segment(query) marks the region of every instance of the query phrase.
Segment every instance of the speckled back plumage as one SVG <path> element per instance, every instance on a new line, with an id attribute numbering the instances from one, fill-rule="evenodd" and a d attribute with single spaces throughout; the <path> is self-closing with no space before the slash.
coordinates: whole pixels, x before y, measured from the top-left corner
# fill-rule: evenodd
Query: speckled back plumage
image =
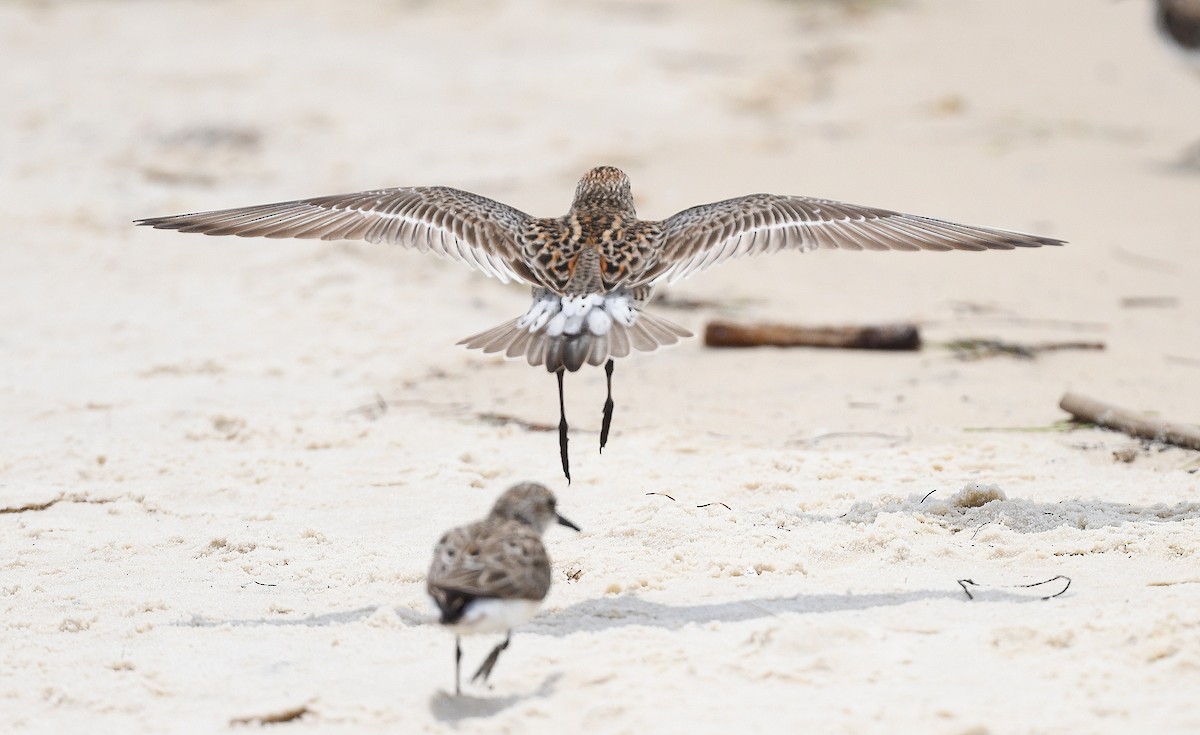
<path id="1" fill-rule="evenodd" d="M 437 543 L 427 578 L 427 591 L 440 608 L 442 624 L 454 624 L 460 619 L 467 604 L 477 598 L 515 599 L 539 601 L 545 598 L 551 583 L 550 563 L 540 536 L 546 528 L 559 519 L 553 494 L 538 483 L 522 483 L 512 487 L 499 497 L 487 518 L 446 532 Z"/>
<path id="2" fill-rule="evenodd" d="M 513 599 L 543 600 L 551 585 L 549 560 L 539 535 L 526 526 L 514 521 L 486 519 L 447 531 L 435 548 L 433 561 L 427 577 L 427 591 L 440 608 L 442 624 L 453 624 L 460 618 L 467 603 L 478 597 Z"/>

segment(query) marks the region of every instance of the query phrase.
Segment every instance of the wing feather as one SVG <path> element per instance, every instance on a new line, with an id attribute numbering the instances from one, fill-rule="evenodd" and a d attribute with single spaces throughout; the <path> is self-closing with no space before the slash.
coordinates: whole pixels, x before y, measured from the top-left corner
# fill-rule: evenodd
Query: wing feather
<path id="1" fill-rule="evenodd" d="M 465 263 L 500 280 L 525 280 L 513 264 L 521 259 L 519 240 L 533 219 L 529 215 L 494 200 L 445 186 L 386 189 L 238 208 L 138 220 L 135 224 L 194 233 L 248 237 L 323 239 L 349 239 L 396 244 L 437 253 Z"/>
<path id="2" fill-rule="evenodd" d="M 446 591 L 478 597 L 543 600 L 550 588 L 551 579 L 547 554 L 538 535 L 527 526 L 511 521 L 489 519 L 454 529 L 446 533 L 437 545 L 427 579 L 427 591 L 436 599 Z"/>
<path id="3" fill-rule="evenodd" d="M 960 224 L 932 218 L 828 200 L 803 197 L 756 194 L 686 209 L 657 224 L 661 227 L 661 254 L 642 281 L 635 281 L 634 285 L 662 281 L 675 282 L 693 273 L 732 258 L 787 249 L 807 251 L 819 248 L 854 250 L 1005 250 L 1017 248 L 1062 245 L 1062 240 L 1012 231 Z"/>

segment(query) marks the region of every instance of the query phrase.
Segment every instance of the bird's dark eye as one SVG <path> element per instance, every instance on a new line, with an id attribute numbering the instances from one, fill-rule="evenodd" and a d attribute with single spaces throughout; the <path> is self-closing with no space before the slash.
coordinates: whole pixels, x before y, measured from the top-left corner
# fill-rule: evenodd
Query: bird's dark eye
<path id="1" fill-rule="evenodd" d="M 554 499 L 549 499 L 547 502 L 547 506 L 550 510 L 554 510 L 556 507 L 556 500 Z"/>

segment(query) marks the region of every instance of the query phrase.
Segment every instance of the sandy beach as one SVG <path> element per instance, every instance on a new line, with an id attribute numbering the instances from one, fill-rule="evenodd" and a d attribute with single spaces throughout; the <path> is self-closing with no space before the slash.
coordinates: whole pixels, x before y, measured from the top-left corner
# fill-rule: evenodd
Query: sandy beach
<path id="1" fill-rule="evenodd" d="M 1150 2 L 1073 0 L 750 1 L 588 0 L 85 2 L 19 0 L 0 4 L 0 263 L 0 732 L 409 732 L 795 733 L 1200 733 L 1200 453 L 1066 424 L 1058 398 L 1073 390 L 1190 425 L 1200 422 L 1200 174 L 1173 165 L 1200 133 L 1200 82 L 1153 34 Z M 605 374 L 592 368 L 567 376 L 573 483 L 562 479 L 554 431 L 559 408 L 552 374 L 454 345 L 529 308 L 528 290 L 407 249 L 353 242 L 210 238 L 132 227 L 132 219 L 393 186 L 446 185 L 477 192 L 542 217 L 565 213 L 578 176 L 602 163 L 627 171 L 643 218 L 755 191 L 811 195 L 1067 239 L 1064 248 L 978 253 L 790 252 L 729 262 L 664 290 L 649 309 L 699 334 L 711 319 L 829 324 L 917 322 L 926 345 L 920 352 L 706 348 L 700 338 L 616 364 L 614 432 L 603 455 L 596 452 Z M 435 624 L 424 580 L 440 532 L 484 515 L 499 492 L 522 479 L 547 483 L 582 532 L 548 532 L 555 581 L 540 616 L 517 630 L 488 687 L 453 695 L 453 638 Z M 1106 349 L 964 359 L 946 343 L 967 339 L 1103 342 Z M 464 671 L 472 671 L 496 641 L 465 638 Z"/>

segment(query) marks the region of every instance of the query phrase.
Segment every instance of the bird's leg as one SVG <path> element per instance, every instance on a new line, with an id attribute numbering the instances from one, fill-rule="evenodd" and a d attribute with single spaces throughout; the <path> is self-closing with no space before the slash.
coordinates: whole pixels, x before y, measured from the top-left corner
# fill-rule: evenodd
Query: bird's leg
<path id="1" fill-rule="evenodd" d="M 455 636 L 456 647 L 455 652 L 455 660 L 456 678 L 455 691 L 456 695 L 461 695 L 460 677 L 461 661 L 462 656 L 461 645 L 461 640 L 459 636 Z"/>
<path id="2" fill-rule="evenodd" d="M 603 417 L 600 438 L 600 452 L 602 453 L 607 443 L 611 422 L 614 405 L 612 398 L 611 387 L 612 375 L 614 367 L 614 361 L 610 358 L 605 366 L 607 389 L 607 395 L 603 410 Z"/>
<path id="3" fill-rule="evenodd" d="M 472 683 L 481 678 L 486 685 L 491 672 L 495 665 L 501 652 L 507 648 L 510 642 L 511 636 L 511 631 L 509 631 L 506 636 L 505 640 L 494 648 L 482 664 L 479 669 L 472 678 Z"/>
<path id="4" fill-rule="evenodd" d="M 564 370 L 561 369 L 556 372 L 557 378 L 560 409 L 559 436 L 559 443 L 562 466 L 565 476 L 570 484 L 571 478 L 569 469 L 568 446 L 568 426 L 565 414 L 565 408 L 563 388 Z"/>

